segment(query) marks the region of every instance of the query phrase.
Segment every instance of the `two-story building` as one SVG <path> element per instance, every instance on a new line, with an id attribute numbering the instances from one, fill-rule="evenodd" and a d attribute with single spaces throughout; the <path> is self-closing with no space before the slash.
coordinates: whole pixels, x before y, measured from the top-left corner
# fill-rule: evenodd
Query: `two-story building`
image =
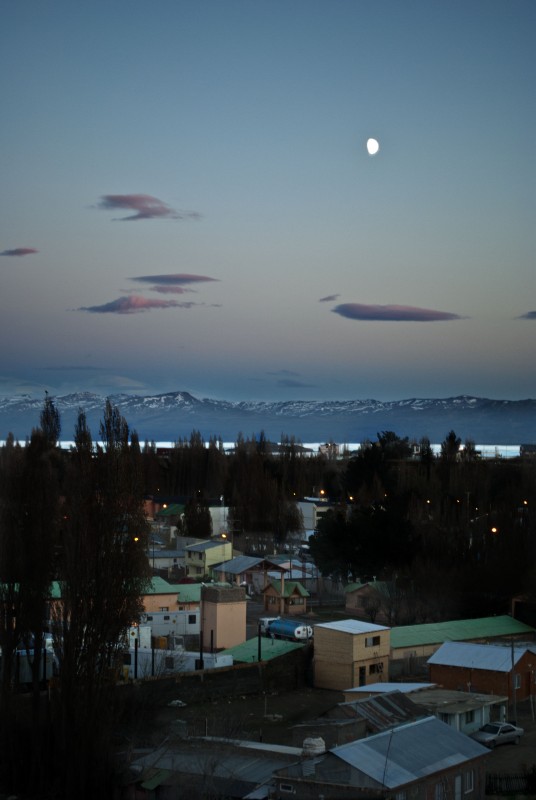
<path id="1" fill-rule="evenodd" d="M 185 564 L 188 577 L 200 580 L 209 574 L 212 567 L 216 565 L 232 559 L 233 555 L 232 543 L 227 539 L 220 538 L 205 541 L 185 547 Z"/>
<path id="2" fill-rule="evenodd" d="M 356 686 L 362 686 L 388 678 L 390 643 L 390 628 L 383 626 L 351 619 L 314 625 L 314 683 L 316 687 L 321 688 L 344 690 Z"/>

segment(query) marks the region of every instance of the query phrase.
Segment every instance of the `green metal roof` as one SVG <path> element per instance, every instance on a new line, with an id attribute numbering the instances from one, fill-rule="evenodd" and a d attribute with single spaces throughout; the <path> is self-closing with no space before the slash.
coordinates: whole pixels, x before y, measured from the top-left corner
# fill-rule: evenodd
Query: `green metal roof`
<path id="1" fill-rule="evenodd" d="M 345 594 L 362 588 L 366 586 L 370 586 L 380 592 L 385 591 L 389 584 L 383 581 L 370 581 L 364 583 L 360 582 L 350 583 L 344 588 Z"/>
<path id="2" fill-rule="evenodd" d="M 310 595 L 308 591 L 304 588 L 300 582 L 296 581 L 284 581 L 284 588 L 283 597 L 289 597 L 296 591 L 303 597 L 309 597 Z M 272 579 L 269 585 L 275 588 L 279 595 L 281 595 L 281 580 L 276 579 Z"/>
<path id="3" fill-rule="evenodd" d="M 392 649 L 443 643 L 447 641 L 457 641 L 472 640 L 480 638 L 493 638 L 501 636 L 524 635 L 534 636 L 535 629 L 506 615 L 465 620 L 458 620 L 426 624 L 395 627 L 391 628 L 390 641 Z"/>
<path id="4" fill-rule="evenodd" d="M 154 576 L 151 580 L 149 585 L 145 593 L 148 594 L 175 594 L 184 587 L 182 584 L 171 584 L 167 581 L 159 576 Z"/>
<path id="5" fill-rule="evenodd" d="M 298 649 L 304 647 L 304 643 L 261 637 L 261 661 L 267 661 Z M 229 655 L 233 655 L 233 663 L 250 663 L 258 661 L 258 636 L 240 644 L 222 651 L 222 654 Z"/>
<path id="6" fill-rule="evenodd" d="M 201 583 L 196 583 L 192 584 L 181 584 L 174 587 L 177 591 L 178 595 L 177 602 L 181 603 L 200 602 L 202 585 Z"/>

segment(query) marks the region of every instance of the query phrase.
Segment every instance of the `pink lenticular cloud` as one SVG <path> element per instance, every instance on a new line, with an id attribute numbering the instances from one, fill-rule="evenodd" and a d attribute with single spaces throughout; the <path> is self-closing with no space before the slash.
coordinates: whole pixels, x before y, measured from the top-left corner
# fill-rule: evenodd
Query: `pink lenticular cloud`
<path id="1" fill-rule="evenodd" d="M 164 300 L 151 299 L 140 296 L 133 295 L 131 296 L 124 296 L 105 304 L 99 306 L 83 307 L 78 308 L 77 310 L 84 311 L 91 313 L 103 313 L 130 314 L 139 313 L 154 309 L 160 309 L 176 307 L 187 308 L 191 307 L 192 303 L 179 303 L 173 300 L 164 301 Z"/>
<path id="2" fill-rule="evenodd" d="M 184 273 L 174 274 L 152 275 L 132 277 L 130 280 L 139 282 L 156 284 L 161 285 L 166 285 L 177 286 L 194 283 L 203 282 L 218 282 L 217 279 L 207 276 Z"/>
<path id="3" fill-rule="evenodd" d="M 354 303 L 347 303 L 336 306 L 331 311 L 349 319 L 368 321 L 412 321 L 425 322 L 463 319 L 458 315 L 453 313 L 409 306 L 393 305 L 369 305 Z"/>
<path id="4" fill-rule="evenodd" d="M 34 248 L 21 247 L 19 248 L 11 249 L 0 252 L 0 256 L 24 256 L 40 252 Z"/>
<path id="5" fill-rule="evenodd" d="M 132 215 L 114 219 L 124 221 L 133 221 L 158 218 L 181 219 L 191 218 L 196 219 L 200 216 L 197 212 L 189 211 L 177 211 L 159 199 L 149 195 L 143 194 L 134 194 L 116 195 L 103 195 L 97 207 L 106 210 L 116 210 L 120 209 L 134 211 Z"/>

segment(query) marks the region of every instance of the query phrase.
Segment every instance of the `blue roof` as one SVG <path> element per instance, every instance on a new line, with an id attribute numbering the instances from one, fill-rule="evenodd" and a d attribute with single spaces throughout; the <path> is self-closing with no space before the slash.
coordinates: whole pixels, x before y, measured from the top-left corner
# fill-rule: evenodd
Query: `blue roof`
<path id="1" fill-rule="evenodd" d="M 509 673 L 513 667 L 528 650 L 536 654 L 536 643 L 531 646 L 527 645 L 517 646 L 494 644 L 477 644 L 461 642 L 446 642 L 428 659 L 427 664 L 433 664 L 499 672 Z"/>
<path id="2" fill-rule="evenodd" d="M 381 786 L 393 789 L 403 786 L 449 768 L 455 767 L 473 759 L 489 755 L 489 750 L 466 735 L 457 731 L 435 717 L 431 716 L 398 726 L 392 729 L 370 737 L 351 742 L 335 748 L 330 752 Z"/>

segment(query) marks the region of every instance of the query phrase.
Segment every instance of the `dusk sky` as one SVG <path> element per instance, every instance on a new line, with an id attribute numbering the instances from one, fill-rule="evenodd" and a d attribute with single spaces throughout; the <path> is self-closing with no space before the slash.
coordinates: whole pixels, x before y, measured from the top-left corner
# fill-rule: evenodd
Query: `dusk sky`
<path id="1" fill-rule="evenodd" d="M 536 166 L 536 3 L 531 0 L 97 0 L 28 0 L 3 4 L 0 38 L 0 195 L 0 395 L 83 392 L 151 394 L 183 389 L 197 396 L 233 400 L 447 397 L 462 394 L 509 399 L 536 398 Z M 380 142 L 374 157 L 365 148 L 369 136 Z"/>

